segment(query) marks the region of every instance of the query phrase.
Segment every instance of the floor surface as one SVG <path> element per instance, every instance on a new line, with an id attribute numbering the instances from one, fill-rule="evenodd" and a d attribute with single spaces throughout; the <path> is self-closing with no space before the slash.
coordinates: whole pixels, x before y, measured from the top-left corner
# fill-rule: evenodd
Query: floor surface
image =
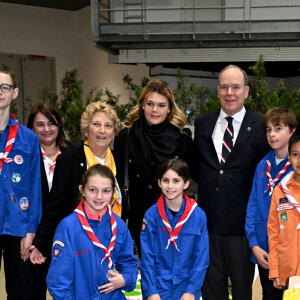
<path id="1" fill-rule="evenodd" d="M 253 295 L 252 300 L 261 300 L 262 298 L 262 292 L 260 283 L 259 278 L 259 276 L 258 276 L 255 281 L 253 285 Z M 3 270 L 1 270 L 0 275 L 0 299 L 2 300 L 6 299 L 5 284 L 4 274 Z M 52 300 L 52 298 L 48 293 L 47 298 L 47 300 Z M 3 264 L 2 265 L 3 267 Z"/>

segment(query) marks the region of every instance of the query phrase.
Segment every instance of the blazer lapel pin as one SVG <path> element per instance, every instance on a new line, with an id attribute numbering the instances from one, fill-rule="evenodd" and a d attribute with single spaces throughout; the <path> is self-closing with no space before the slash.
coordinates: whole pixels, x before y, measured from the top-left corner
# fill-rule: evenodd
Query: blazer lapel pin
<path id="1" fill-rule="evenodd" d="M 84 164 L 82 163 L 79 165 L 82 167 L 84 167 Z"/>
<path id="2" fill-rule="evenodd" d="M 247 131 L 251 131 L 251 127 L 249 127 L 248 126 Z"/>

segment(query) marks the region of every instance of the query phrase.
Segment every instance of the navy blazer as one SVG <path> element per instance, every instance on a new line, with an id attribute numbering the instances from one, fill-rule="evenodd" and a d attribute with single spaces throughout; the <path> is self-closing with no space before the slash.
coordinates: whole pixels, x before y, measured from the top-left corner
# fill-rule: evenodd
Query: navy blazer
<path id="1" fill-rule="evenodd" d="M 245 220 L 247 205 L 252 185 L 253 178 L 256 166 L 270 149 L 267 142 L 265 130 L 263 129 L 262 117 L 247 110 L 235 143 L 231 153 L 223 166 L 219 162 L 213 141 L 212 136 L 220 111 L 217 111 L 200 117 L 195 120 L 195 138 L 196 158 L 197 164 L 196 169 L 196 173 L 198 185 L 198 204 L 206 213 L 209 233 L 213 233 L 215 225 L 220 235 L 236 236 L 245 235 Z"/>
<path id="2" fill-rule="evenodd" d="M 53 178 L 53 183 L 50 195 L 48 189 L 48 185 L 45 171 L 43 163 L 42 178 L 42 182 L 43 196 L 47 197 L 46 201 L 43 197 L 43 212 L 41 221 L 37 229 L 36 235 L 33 241 L 33 243 L 42 254 L 47 257 L 50 254 L 52 242 L 55 230 L 59 222 L 76 208 L 79 191 L 78 187 L 81 181 L 83 173 L 87 169 L 83 146 L 78 147 L 76 144 L 76 148 L 63 153 L 57 157 L 57 160 Z"/>

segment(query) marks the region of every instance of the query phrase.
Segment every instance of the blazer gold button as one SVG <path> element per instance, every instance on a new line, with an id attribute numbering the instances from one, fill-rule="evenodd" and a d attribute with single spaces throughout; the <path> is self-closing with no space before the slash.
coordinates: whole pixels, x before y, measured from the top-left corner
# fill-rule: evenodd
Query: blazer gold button
<path id="1" fill-rule="evenodd" d="M 218 191 L 218 188 L 216 188 L 216 191 Z"/>
<path id="2" fill-rule="evenodd" d="M 149 187 L 147 188 L 152 189 L 152 186 L 150 185 L 147 186 Z"/>
<path id="3" fill-rule="evenodd" d="M 223 169 L 222 171 L 221 169 L 219 173 L 222 175 L 224 173 Z"/>
<path id="4" fill-rule="evenodd" d="M 129 163 L 131 163 L 131 159 L 129 159 Z"/>
<path id="5" fill-rule="evenodd" d="M 141 176 L 138 174 L 135 176 L 139 178 Z"/>

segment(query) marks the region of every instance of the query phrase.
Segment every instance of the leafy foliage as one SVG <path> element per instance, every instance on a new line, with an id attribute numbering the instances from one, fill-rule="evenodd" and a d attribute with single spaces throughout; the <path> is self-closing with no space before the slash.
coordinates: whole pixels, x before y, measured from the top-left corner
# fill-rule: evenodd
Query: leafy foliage
<path id="1" fill-rule="evenodd" d="M 149 78 L 144 77 L 140 84 L 134 83 L 133 79 L 127 74 L 123 76 L 123 80 L 125 87 L 129 94 L 129 101 L 125 104 L 120 104 L 120 95 L 115 95 L 109 88 L 99 90 L 95 87 L 89 91 L 86 97 L 84 97 L 82 85 L 83 81 L 78 79 L 78 68 L 67 72 L 61 81 L 62 87 L 59 96 L 51 92 L 47 87 L 40 90 L 40 96 L 41 102 L 50 104 L 58 109 L 64 121 L 64 128 L 69 139 L 78 143 L 81 141 L 80 128 L 80 118 L 85 109 L 88 104 L 97 101 L 104 101 L 111 105 L 116 111 L 123 125 L 127 123 L 130 110 L 135 106 L 143 88 L 148 84 Z M 245 102 L 245 106 L 249 109 L 260 114 L 264 114 L 271 107 L 291 108 L 300 122 L 300 89 L 296 89 L 287 91 L 283 80 L 279 80 L 273 91 L 270 90 L 266 81 L 266 72 L 263 57 L 261 55 L 259 59 L 255 64 L 248 69 L 254 74 L 254 78 L 248 82 L 250 89 L 249 96 Z M 175 100 L 178 105 L 186 115 L 189 124 L 193 124 L 195 118 L 204 114 L 220 109 L 220 103 L 217 95 L 208 88 L 200 86 L 189 82 L 189 78 L 179 69 L 177 69 L 177 84 L 174 93 Z M 24 98 L 26 110 L 32 108 L 30 98 Z M 13 101 L 11 111 L 17 115 L 17 108 Z"/>
<path id="2" fill-rule="evenodd" d="M 133 79 L 128 75 L 123 75 L 123 80 L 129 93 L 129 102 L 125 104 L 119 104 L 120 95 L 114 95 L 110 89 L 106 87 L 104 91 L 101 89 L 93 88 L 90 90 L 85 99 L 83 92 L 82 84 L 84 83 L 78 79 L 78 69 L 74 69 L 70 71 L 67 71 L 64 77 L 61 81 L 62 88 L 59 97 L 46 89 L 42 89 L 40 97 L 44 103 L 45 102 L 56 107 L 63 119 L 64 125 L 64 129 L 69 139 L 75 142 L 81 143 L 80 125 L 79 121 L 83 112 L 84 112 L 87 105 L 93 102 L 100 101 L 106 102 L 115 109 L 121 122 L 126 123 L 128 120 L 128 114 L 132 107 L 136 104 L 143 87 L 150 81 L 146 78 L 142 79 L 141 85 L 133 84 Z"/>
<path id="3" fill-rule="evenodd" d="M 179 69 L 177 69 L 177 75 L 176 73 L 177 81 L 177 85 L 175 90 L 173 91 L 176 103 L 180 108 L 186 115 L 188 124 L 193 124 L 194 119 L 198 116 L 204 114 L 202 113 L 208 109 L 206 104 L 208 96 L 210 92 L 208 88 L 199 86 L 194 83 L 189 84 L 189 78 Z"/>
<path id="4" fill-rule="evenodd" d="M 273 91 L 270 90 L 267 83 L 265 79 L 266 73 L 264 61 L 262 54 L 258 61 L 254 65 L 249 68 L 256 77 L 248 83 L 250 88 L 249 92 L 249 96 L 245 102 L 245 106 L 251 110 L 260 114 L 264 114 L 269 109 L 273 107 L 277 107 L 288 108 L 292 110 L 296 116 L 299 123 L 300 119 L 300 89 L 295 89 L 287 91 L 283 80 L 282 79 L 278 81 L 276 86 Z"/>

